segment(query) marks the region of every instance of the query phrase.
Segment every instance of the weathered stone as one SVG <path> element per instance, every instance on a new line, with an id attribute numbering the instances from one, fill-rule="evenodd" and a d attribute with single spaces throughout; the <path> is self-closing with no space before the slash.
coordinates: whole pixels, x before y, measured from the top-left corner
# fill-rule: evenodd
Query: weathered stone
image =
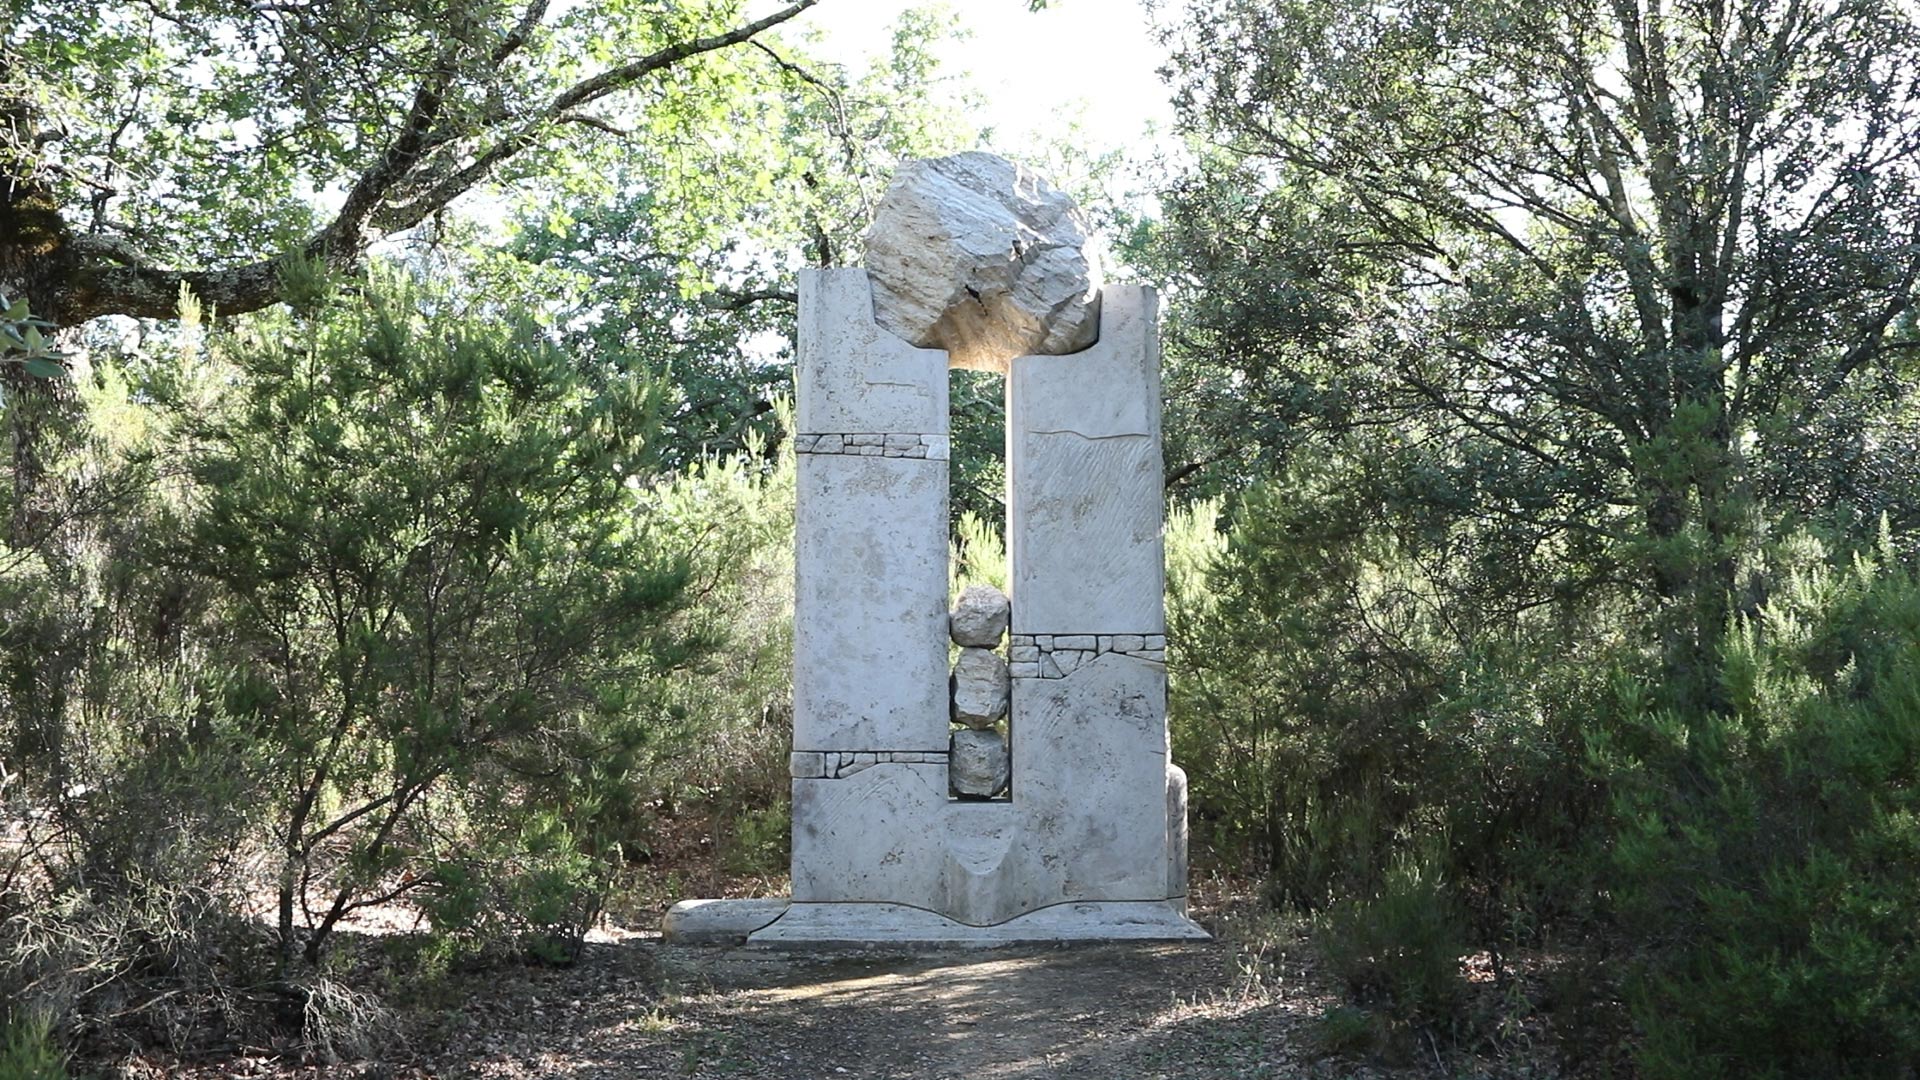
<path id="1" fill-rule="evenodd" d="M 915 349 L 873 321 L 872 293 L 867 273 L 858 267 L 800 271 L 798 336 L 795 372 L 796 430 L 811 433 L 902 433 L 943 434 L 949 430 L 948 358 L 941 350 Z M 845 445 L 865 445 L 847 440 Z"/>
<path id="2" fill-rule="evenodd" d="M 947 478 L 943 464 L 910 459 L 805 454 L 797 463 L 794 751 L 864 747 L 928 751 L 945 749 L 948 659 L 946 598 L 948 593 Z"/>
<path id="3" fill-rule="evenodd" d="M 900 903 L 794 903 L 777 921 L 754 933 L 748 943 L 757 947 L 812 950 L 875 946 L 988 948 L 1033 942 L 1082 941 L 1206 941 L 1210 935 L 1184 916 L 1184 899 L 1178 904 L 1170 901 L 1061 903 L 1023 914 L 1006 921 L 987 925 L 971 924 Z"/>
<path id="4" fill-rule="evenodd" d="M 1012 629 L 1023 634 L 1164 634 L 1163 484 L 1159 355 L 1155 318 L 1157 302 L 1151 288 L 1117 286 L 1106 289 L 1100 342 L 1072 357 L 1021 357 L 1014 361 L 1008 385 L 1007 443 L 1009 484 L 1007 520 L 1011 594 L 1019 598 Z"/>
<path id="5" fill-rule="evenodd" d="M 1167 852 L 1168 858 L 1167 897 L 1183 899 L 1188 895 L 1188 858 L 1189 834 L 1187 817 L 1188 801 L 1188 783 L 1186 774 L 1181 767 L 1170 762 L 1167 766 Z"/>
<path id="6" fill-rule="evenodd" d="M 844 779 L 792 780 L 792 893 L 794 901 L 891 901 L 940 911 L 945 903 L 940 878 L 946 857 L 943 844 L 929 840 L 940 831 L 940 813 L 950 802 L 945 764 L 888 763 L 866 769 Z"/>
<path id="7" fill-rule="evenodd" d="M 960 730 L 953 734 L 949 760 L 949 782 L 953 791 L 963 797 L 989 798 L 998 795 L 1006 789 L 1010 778 L 1010 757 L 1006 741 L 996 730 Z"/>
<path id="8" fill-rule="evenodd" d="M 950 633 L 954 643 L 967 647 L 992 648 L 997 647 L 1006 631 L 1011 617 L 1010 602 L 1004 593 L 990 585 L 975 584 L 965 588 L 949 615 Z"/>
<path id="9" fill-rule="evenodd" d="M 1109 291 L 1099 342 L 1079 355 L 1016 359 L 1009 385 L 1009 566 L 1020 593 L 1020 661 L 1005 670 L 1014 702 L 976 711 L 1009 715 L 1018 728 L 951 730 L 939 705 L 952 702 L 946 499 L 946 352 L 914 348 L 877 324 L 870 276 L 858 270 L 803 272 L 797 384 L 799 398 L 796 562 L 792 908 L 758 931 L 769 910 L 711 909 L 711 931 L 689 923 L 685 906 L 668 917 L 670 936 L 773 944 L 948 942 L 963 944 L 1101 937 L 1204 938 L 1184 916 L 1184 811 L 1178 770 L 1167 768 L 1166 667 L 1149 659 L 1164 643 L 1159 540 L 1158 375 L 1151 292 L 1125 287 Z M 1003 619 L 976 649 L 985 656 L 1011 626 Z M 1021 778 L 1016 798 L 986 797 L 1010 790 L 1013 771 Z"/>
<path id="10" fill-rule="evenodd" d="M 972 728 L 989 728 L 1007 716 L 1010 699 L 1010 677 L 1007 663 L 992 651 L 982 648 L 964 648 L 961 652 L 953 673 L 953 719 Z"/>
<path id="11" fill-rule="evenodd" d="M 764 899 L 688 900 L 673 904 L 662 920 L 663 937 L 668 943 L 680 945 L 737 945 L 745 942 L 750 935 L 779 919 L 790 906 L 786 898 Z"/>
<path id="12" fill-rule="evenodd" d="M 1028 869 L 1033 878 L 1027 893 L 1031 905 L 1086 900 L 1166 900 L 1169 865 L 1166 789 L 1169 754 L 1165 710 L 1166 676 L 1163 669 L 1111 652 L 1092 659 L 1066 678 L 1022 680 L 1016 684 L 1014 754 L 1018 788 L 1013 804 L 1029 817 L 1023 840 L 1032 850 L 1051 854 L 1053 858 Z"/>
<path id="13" fill-rule="evenodd" d="M 986 152 L 969 152 L 942 158 L 912 162 L 899 169 L 877 208 L 866 240 L 876 323 L 919 347 L 947 349 L 952 366 L 1004 372 L 1013 356 L 1070 354 L 1091 345 L 1101 330 L 1098 262 L 1087 252 L 1087 226 L 1070 197 L 1054 189 L 1029 170 Z"/>

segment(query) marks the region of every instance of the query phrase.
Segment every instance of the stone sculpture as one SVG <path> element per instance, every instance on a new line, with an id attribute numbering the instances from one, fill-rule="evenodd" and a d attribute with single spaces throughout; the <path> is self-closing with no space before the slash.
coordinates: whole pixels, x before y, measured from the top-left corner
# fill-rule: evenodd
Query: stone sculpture
<path id="1" fill-rule="evenodd" d="M 908 164 L 899 170 L 877 207 L 867 241 L 877 323 L 916 346 L 946 349 L 953 367 L 1005 372 L 1014 356 L 1070 354 L 1091 345 L 1099 333 L 1098 262 L 1086 252 L 1086 224 L 1070 198 L 1025 169 L 992 154 L 973 152 Z"/>
<path id="2" fill-rule="evenodd" d="M 800 283 L 797 430 L 792 902 L 782 909 L 693 900 L 676 906 L 664 924 L 671 940 L 743 940 L 758 947 L 1206 937 L 1186 916 L 1186 778 L 1168 757 L 1157 300 L 1149 288 L 1088 285 L 1075 212 L 1022 169 L 977 154 L 906 166 L 875 223 L 870 269 L 803 271 Z M 1003 363 L 1007 372 L 1010 593 L 971 589 L 947 608 L 947 374 L 950 365 Z M 962 646 L 955 670 L 948 672 L 949 640 Z"/>

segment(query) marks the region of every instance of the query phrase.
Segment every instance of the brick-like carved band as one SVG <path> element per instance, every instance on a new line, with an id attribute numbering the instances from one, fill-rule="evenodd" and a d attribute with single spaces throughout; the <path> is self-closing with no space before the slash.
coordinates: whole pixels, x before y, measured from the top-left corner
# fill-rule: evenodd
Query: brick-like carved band
<path id="1" fill-rule="evenodd" d="M 895 763 L 946 764 L 949 755 L 943 751 L 879 751 L 873 752 L 818 751 L 814 752 L 794 752 L 790 754 L 790 776 L 796 779 L 836 779 L 853 775 L 877 764 Z"/>
<path id="2" fill-rule="evenodd" d="M 885 433 L 809 433 L 795 435 L 795 452 L 803 454 L 911 458 L 946 460 L 950 457 L 950 437 L 942 434 Z"/>
<path id="3" fill-rule="evenodd" d="M 1064 678 L 1097 655 L 1112 652 L 1155 663 L 1165 663 L 1166 636 L 1158 634 L 1068 635 L 1016 635 L 1011 635 L 1009 648 L 1010 674 L 1016 678 Z"/>

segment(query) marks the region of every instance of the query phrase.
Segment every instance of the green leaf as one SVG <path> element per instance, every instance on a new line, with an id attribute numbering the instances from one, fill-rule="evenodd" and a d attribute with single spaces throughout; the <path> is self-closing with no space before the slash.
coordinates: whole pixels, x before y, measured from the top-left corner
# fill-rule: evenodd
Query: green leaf
<path id="1" fill-rule="evenodd" d="M 67 369 L 58 362 L 40 357 L 34 357 L 25 361 L 24 366 L 27 372 L 40 377 L 51 378 L 65 378 L 68 374 Z"/>

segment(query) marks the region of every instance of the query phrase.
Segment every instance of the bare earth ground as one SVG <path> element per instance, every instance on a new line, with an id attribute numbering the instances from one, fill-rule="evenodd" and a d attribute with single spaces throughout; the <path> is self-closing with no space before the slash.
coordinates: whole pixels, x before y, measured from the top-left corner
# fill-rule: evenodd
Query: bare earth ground
<path id="1" fill-rule="evenodd" d="M 592 946 L 574 968 L 495 971 L 485 983 L 463 988 L 471 997 L 377 1052 L 375 1060 L 335 1065 L 298 1064 L 263 1053 L 192 1065 L 123 1065 L 124 1073 L 199 1077 L 380 1077 L 569 1078 L 699 1077 L 1023 1080 L 1031 1078 L 1387 1077 L 1394 1071 L 1323 1058 L 1313 1047 L 1313 1022 L 1334 999 L 1309 985 L 1223 984 L 1232 949 L 1219 945 L 1141 945 L 942 952 L 910 956 L 849 953 L 820 957 L 742 949 L 679 948 L 636 937 Z"/>
<path id="2" fill-rule="evenodd" d="M 360 927 L 337 943 L 335 978 L 389 994 L 392 1018 L 360 1033 L 360 1046 L 329 1063 L 291 1034 L 266 1045 L 226 1042 L 208 1055 L 185 1061 L 146 1047 L 95 1045 L 73 1071 L 76 1078 L 227 1080 L 328 1080 L 728 1078 L 783 1080 L 1036 1080 L 1040 1078 L 1246 1080 L 1410 1080 L 1415 1077 L 1557 1077 L 1543 1033 L 1532 1018 L 1506 1033 L 1499 1050 L 1468 1058 L 1404 1030 L 1340 1055 L 1327 1045 L 1323 1017 L 1344 1002 L 1338 982 L 1321 969 L 1303 932 L 1261 915 L 1248 887 L 1216 878 L 1196 880 L 1195 917 L 1217 936 L 1208 944 L 1041 947 L 904 954 L 850 951 L 827 955 L 665 945 L 650 928 L 672 895 L 765 895 L 782 891 L 783 881 L 726 874 L 716 866 L 666 882 L 672 893 L 646 899 L 623 916 L 629 928 L 595 931 L 577 964 L 556 968 L 512 962 L 450 975 L 424 989 L 395 986 L 384 950 L 418 920 Z M 699 867 L 714 862 L 688 854 L 674 865 Z"/>
<path id="3" fill-rule="evenodd" d="M 328 1065 L 262 1046 L 191 1064 L 136 1057 L 104 1071 L 121 1076 L 292 1080 L 297 1077 L 406 1078 L 777 1078 L 781 1080 L 1037 1080 L 1041 1078 L 1405 1078 L 1439 1076 L 1548 1076 L 1548 1070 L 1411 1057 L 1395 1065 L 1331 1056 L 1320 1045 L 1319 1018 L 1340 1000 L 1299 942 L 1250 953 L 1244 943 L 1044 947 L 906 955 L 850 952 L 818 956 L 755 950 L 666 946 L 654 934 L 602 935 L 571 968 L 510 965 L 468 977 L 439 1009 L 422 1009 L 377 1041 L 370 1058 Z"/>

